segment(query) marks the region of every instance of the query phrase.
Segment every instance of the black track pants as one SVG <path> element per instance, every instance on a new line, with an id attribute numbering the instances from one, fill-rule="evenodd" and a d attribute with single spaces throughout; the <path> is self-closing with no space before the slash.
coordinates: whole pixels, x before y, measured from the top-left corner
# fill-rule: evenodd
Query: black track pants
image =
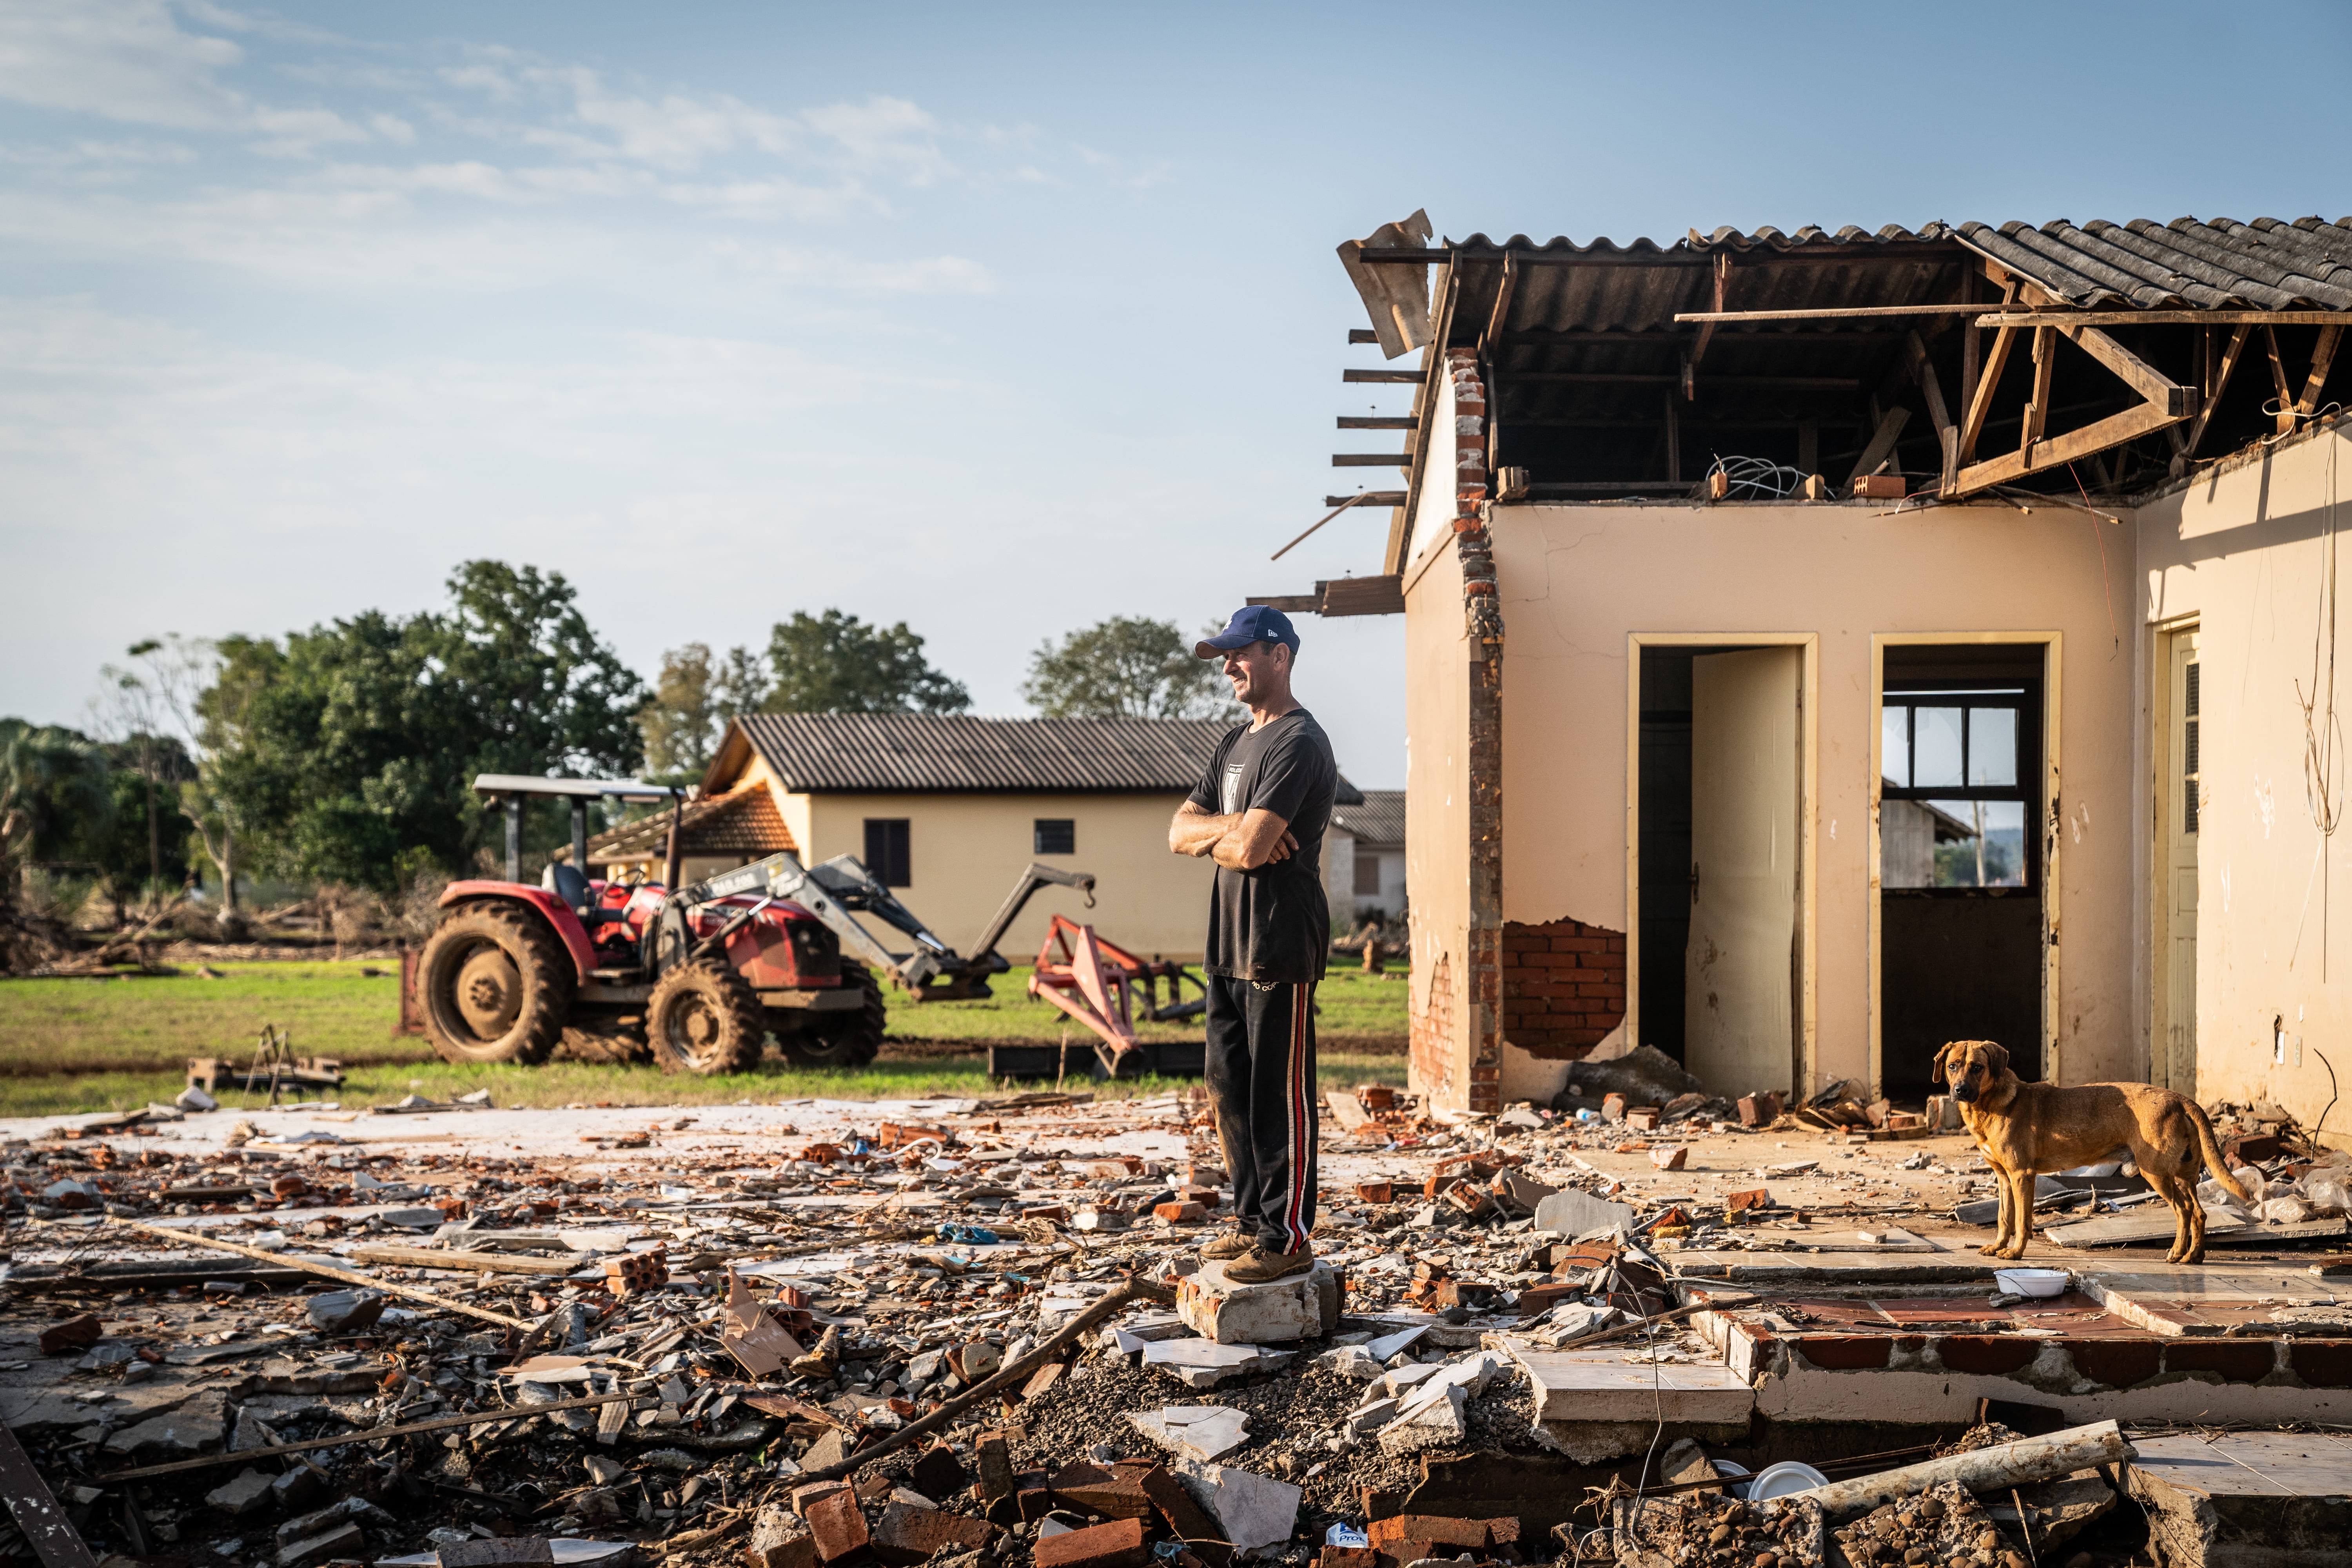
<path id="1" fill-rule="evenodd" d="M 1264 984 L 1219 975 L 1207 975 L 1205 1079 L 1216 1109 L 1219 1131 L 1241 1228 L 1269 1250 L 1290 1253 L 1307 1246 L 1314 1225 L 1318 1159 L 1313 983 Z"/>

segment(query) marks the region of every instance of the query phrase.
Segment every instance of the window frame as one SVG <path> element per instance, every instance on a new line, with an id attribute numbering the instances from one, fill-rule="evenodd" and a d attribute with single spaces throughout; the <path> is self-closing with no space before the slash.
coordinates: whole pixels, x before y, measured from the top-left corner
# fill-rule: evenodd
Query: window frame
<path id="1" fill-rule="evenodd" d="M 1033 823 L 1033 855 L 1075 855 L 1076 823 L 1074 818 L 1034 818 Z M 1066 841 L 1059 847 L 1049 847 L 1047 840 L 1048 827 L 1063 829 Z"/>
<path id="2" fill-rule="evenodd" d="M 889 889 L 911 887 L 911 818 L 864 818 L 864 864 L 876 879 Z M 881 853 L 877 853 L 877 829 L 881 829 Z M 894 827 L 897 844 L 890 843 Z"/>
<path id="3" fill-rule="evenodd" d="M 1885 897 L 1990 898 L 2039 896 L 2042 890 L 2043 858 L 2039 819 L 2042 808 L 2042 680 L 2013 678 L 1990 682 L 1980 679 L 1908 679 L 1881 689 L 1878 721 L 1881 733 L 1878 793 L 1881 801 L 2021 803 L 2024 807 L 2021 848 L 2024 863 L 2019 883 L 1983 887 L 1893 887 L 1880 884 Z M 1961 780 L 1969 779 L 1973 724 L 1965 715 L 1967 710 L 2005 708 L 2016 713 L 2013 784 L 2002 785 L 1959 784 L 1938 786 L 1894 784 L 1888 775 L 1890 759 L 1885 753 L 1885 714 L 1891 710 L 1958 706 L 1962 711 Z M 1915 712 L 1906 721 L 1904 777 L 1916 778 L 1917 725 Z"/>

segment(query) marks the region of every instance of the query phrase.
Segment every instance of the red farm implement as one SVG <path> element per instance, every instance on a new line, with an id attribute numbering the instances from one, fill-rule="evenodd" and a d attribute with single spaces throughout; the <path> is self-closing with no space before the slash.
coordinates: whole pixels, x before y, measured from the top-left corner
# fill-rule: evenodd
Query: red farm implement
<path id="1" fill-rule="evenodd" d="M 1197 1041 L 1143 1042 L 1135 1034 L 1138 1017 L 1162 1022 L 1198 1017 L 1206 1011 L 1205 985 L 1181 963 L 1163 960 L 1146 961 L 1100 936 L 1094 928 L 1055 914 L 1028 985 L 1029 994 L 1052 1005 L 1095 1035 L 1093 1076 L 1128 1079 L 1146 1072 L 1194 1073 L 1202 1070 L 1202 1045 Z M 1059 1076 L 1067 1067 L 1066 1047 L 997 1047 L 991 1050 L 991 1076 L 1019 1077 Z M 1167 1001 L 1160 1001 L 1160 981 L 1168 983 Z M 1187 982 L 1197 994 L 1183 995 Z"/>

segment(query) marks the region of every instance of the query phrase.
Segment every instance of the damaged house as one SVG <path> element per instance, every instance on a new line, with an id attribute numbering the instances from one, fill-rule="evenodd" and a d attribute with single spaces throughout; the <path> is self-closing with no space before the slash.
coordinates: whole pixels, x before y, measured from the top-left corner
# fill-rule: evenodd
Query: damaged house
<path id="1" fill-rule="evenodd" d="M 2345 434 L 2329 373 L 2352 308 L 2352 226 L 2315 218 L 1696 232 L 1673 242 L 1433 240 L 1420 216 L 1340 247 L 1372 322 L 1346 382 L 1411 387 L 1411 411 L 1339 423 L 1398 435 L 1337 465 L 1399 468 L 1402 488 L 1329 499 L 1387 508 L 1381 570 L 1274 603 L 1407 619 L 1413 1087 L 1461 1109 L 1551 1097 L 1575 1060 L 1608 1041 L 1656 1045 L 1724 1094 L 1861 1080 L 1895 1099 L 1925 1095 L 1935 1049 L 1954 1037 L 1999 1040 L 2022 1076 L 2063 1082 L 2142 1078 L 2207 1099 L 2274 1102 L 2315 1127 L 2334 1097 L 2327 1043 L 2346 1037 L 2352 920 L 2330 921 L 2347 779 L 2336 690 L 2336 527 Z"/>

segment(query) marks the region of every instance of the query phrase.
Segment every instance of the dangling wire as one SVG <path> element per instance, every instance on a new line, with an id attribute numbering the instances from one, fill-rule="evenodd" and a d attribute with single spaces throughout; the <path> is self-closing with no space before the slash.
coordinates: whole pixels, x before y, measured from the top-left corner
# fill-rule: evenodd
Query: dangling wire
<path id="1" fill-rule="evenodd" d="M 2336 670 L 2337 600 L 2336 519 L 2337 437 L 2327 442 L 2327 519 L 2323 531 L 2320 599 L 2315 623 L 2312 681 L 2307 694 L 2299 680 L 2294 683 L 2305 730 L 2304 762 L 2307 810 L 2320 834 L 2320 879 L 2322 905 L 2321 981 L 2327 980 L 2330 876 L 2326 855 L 2343 807 L 2342 731 L 2336 710 Z"/>
<path id="2" fill-rule="evenodd" d="M 1786 498 L 1802 486 L 1806 476 L 1797 468 L 1772 463 L 1761 458 L 1735 456 L 1727 458 L 1717 454 L 1707 473 L 1721 473 L 1727 477 L 1726 500 L 1768 500 Z"/>

